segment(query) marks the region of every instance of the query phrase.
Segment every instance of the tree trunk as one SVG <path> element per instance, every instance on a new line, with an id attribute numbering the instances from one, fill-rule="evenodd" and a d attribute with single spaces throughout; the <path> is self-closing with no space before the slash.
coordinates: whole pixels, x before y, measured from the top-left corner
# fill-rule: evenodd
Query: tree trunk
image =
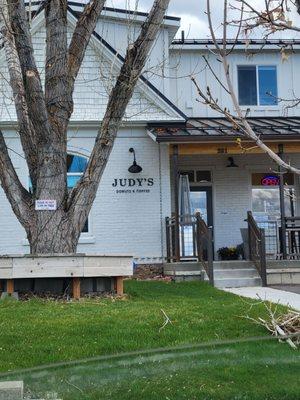
<path id="1" fill-rule="evenodd" d="M 71 225 L 66 214 L 62 211 L 39 211 L 37 223 L 30 231 L 28 238 L 30 246 L 30 254 L 75 254 L 81 230 Z"/>
<path id="2" fill-rule="evenodd" d="M 114 87 L 110 94 L 107 108 L 96 138 L 94 146 L 86 170 L 70 194 L 67 187 L 67 129 L 73 110 L 73 95 L 75 81 L 79 71 L 90 39 L 106 0 L 90 0 L 79 17 L 69 47 L 67 37 L 67 0 L 48 0 L 43 4 L 46 28 L 46 57 L 44 69 L 45 81 L 44 86 L 35 60 L 26 5 L 23 0 L 0 0 L 0 26 L 4 27 L 2 33 L 12 89 L 15 101 L 22 147 L 27 161 L 32 187 L 30 192 L 23 187 L 13 166 L 3 134 L 0 129 L 0 180 L 7 197 L 15 214 L 27 233 L 31 254 L 75 254 L 80 235 L 95 198 L 104 169 L 106 165 L 126 109 L 160 28 L 170 0 L 154 0 L 151 11 L 142 25 L 137 39 L 128 47 L 125 59 Z M 56 200 L 57 209 L 52 211 L 35 210 L 35 200 Z"/>

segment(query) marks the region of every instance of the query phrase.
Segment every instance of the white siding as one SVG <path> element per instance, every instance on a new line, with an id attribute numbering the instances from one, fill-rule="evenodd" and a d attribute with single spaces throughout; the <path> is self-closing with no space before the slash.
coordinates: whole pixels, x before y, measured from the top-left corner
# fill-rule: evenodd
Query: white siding
<path id="1" fill-rule="evenodd" d="M 203 56 L 204 54 L 216 75 L 225 84 L 223 68 L 221 63 L 217 61 L 215 56 L 210 54 L 204 50 L 173 50 L 170 51 L 170 74 L 175 78 L 171 87 L 171 99 L 176 104 L 189 116 L 195 117 L 218 116 L 220 115 L 205 105 L 196 100 L 200 98 L 189 76 L 193 75 L 204 92 L 205 92 L 208 85 L 213 96 L 219 100 L 219 103 L 222 108 L 226 107 L 233 111 L 232 102 L 230 97 L 221 86 L 206 65 Z M 231 76 L 237 94 L 238 93 L 237 82 L 237 65 L 277 65 L 278 87 L 278 96 L 281 98 L 290 99 L 296 96 L 300 97 L 300 82 L 297 78 L 297 71 L 299 70 L 300 58 L 300 53 L 298 49 L 291 55 L 287 61 L 282 62 L 279 50 L 275 51 L 263 50 L 258 54 L 250 57 L 243 51 L 239 50 L 232 53 L 229 57 Z M 264 106 L 250 107 L 251 111 L 250 116 L 274 116 L 283 115 L 286 111 L 283 107 L 287 104 L 281 103 L 277 106 Z M 288 115 L 299 115 L 300 108 L 296 107 L 288 110 Z"/>
<path id="2" fill-rule="evenodd" d="M 75 84 L 74 97 L 74 110 L 71 120 L 75 121 L 100 120 L 103 118 L 108 100 L 109 94 L 118 75 L 121 64 L 116 57 L 94 39 L 87 49 L 87 50 Z M 139 82 L 130 101 L 125 114 L 125 120 L 138 121 L 151 121 L 180 119 L 175 111 L 171 110 L 166 104 L 145 85 Z M 0 121 L 12 121 L 16 120 L 16 116 L 11 89 L 8 82 L 9 78 L 6 63 L 2 52 L 2 58 L 0 58 L 0 89 L 2 96 L 0 96 Z M 162 91 L 168 91 L 168 84 L 163 81 L 161 77 L 161 60 L 159 55 L 163 56 L 163 47 L 167 49 L 163 39 L 166 37 L 166 32 L 162 30 L 158 40 L 155 44 L 152 55 L 147 65 L 147 70 L 149 71 L 146 75 L 154 81 Z M 46 37 L 46 32 L 43 23 L 40 23 L 38 28 L 33 34 L 33 43 L 37 65 L 43 80 L 44 78 L 45 43 Z M 116 31 L 118 31 L 118 21 L 113 24 Z M 156 73 L 159 75 L 152 75 Z"/>

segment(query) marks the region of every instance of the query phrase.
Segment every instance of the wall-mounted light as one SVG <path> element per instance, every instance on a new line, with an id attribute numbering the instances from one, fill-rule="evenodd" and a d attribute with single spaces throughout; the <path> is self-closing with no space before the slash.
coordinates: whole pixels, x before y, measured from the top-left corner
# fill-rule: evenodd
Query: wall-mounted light
<path id="1" fill-rule="evenodd" d="M 228 157 L 228 162 L 230 163 L 226 166 L 229 168 L 233 168 L 238 167 L 237 163 L 236 165 L 233 158 L 234 157 Z"/>
<path id="2" fill-rule="evenodd" d="M 132 173 L 140 173 L 142 171 L 142 167 L 138 165 L 136 161 L 135 151 L 132 147 L 131 149 L 130 147 L 129 152 L 133 153 L 134 158 L 133 163 L 128 169 L 129 172 Z"/>

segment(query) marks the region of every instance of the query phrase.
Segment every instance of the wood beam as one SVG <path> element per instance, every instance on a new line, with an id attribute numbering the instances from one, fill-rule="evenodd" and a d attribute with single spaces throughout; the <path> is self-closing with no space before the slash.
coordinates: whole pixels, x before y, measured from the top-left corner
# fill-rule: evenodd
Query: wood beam
<path id="1" fill-rule="evenodd" d="M 176 262 L 180 262 L 180 248 L 179 227 L 179 180 L 178 159 L 178 146 L 174 144 L 173 149 L 173 157 L 172 155 L 173 163 L 173 177 L 174 197 L 174 201 L 175 211 L 174 209 L 175 217 L 175 239 L 174 237 L 175 243 L 175 260 Z"/>
<path id="2" fill-rule="evenodd" d="M 262 150 L 258 147 L 253 144 L 253 142 L 242 141 L 241 146 L 234 142 L 228 143 L 194 143 L 178 144 L 178 155 L 219 155 L 226 154 L 230 155 L 249 154 L 263 154 Z M 290 153 L 300 153 L 300 142 L 286 142 L 284 144 L 285 154 Z M 274 152 L 278 153 L 278 142 L 265 142 Z"/>
<path id="3" fill-rule="evenodd" d="M 124 293 L 124 278 L 121 276 L 119 276 L 115 278 L 115 288 L 117 295 L 118 295 L 122 296 Z"/>
<path id="4" fill-rule="evenodd" d="M 74 277 L 72 280 L 72 288 L 73 298 L 77 300 L 79 300 L 81 296 L 81 285 L 80 278 L 78 277 Z"/>
<path id="5" fill-rule="evenodd" d="M 7 282 L 7 286 L 6 290 L 8 294 L 8 295 L 12 295 L 14 292 L 14 280 L 12 279 L 8 279 Z"/>

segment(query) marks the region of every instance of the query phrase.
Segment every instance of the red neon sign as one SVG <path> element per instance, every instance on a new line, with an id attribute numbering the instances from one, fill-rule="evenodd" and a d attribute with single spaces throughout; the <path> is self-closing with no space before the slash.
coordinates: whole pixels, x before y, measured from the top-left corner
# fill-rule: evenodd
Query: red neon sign
<path id="1" fill-rule="evenodd" d="M 261 183 L 264 186 L 278 186 L 280 182 L 280 178 L 278 176 L 274 175 L 267 175 L 262 178 Z"/>

